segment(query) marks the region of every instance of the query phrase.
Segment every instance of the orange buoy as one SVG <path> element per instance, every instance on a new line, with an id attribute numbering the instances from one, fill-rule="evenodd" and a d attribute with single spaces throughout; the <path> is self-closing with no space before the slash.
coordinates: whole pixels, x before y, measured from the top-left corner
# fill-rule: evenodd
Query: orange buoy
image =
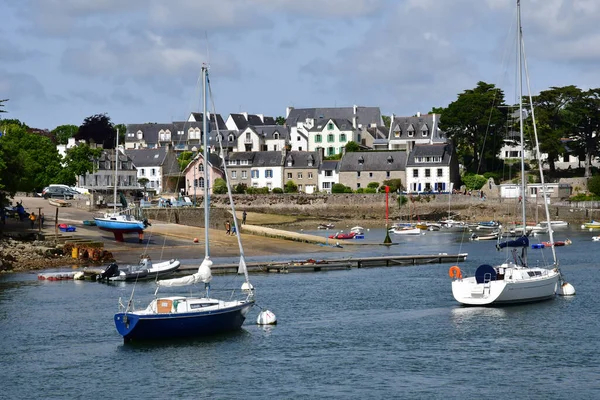
<path id="1" fill-rule="evenodd" d="M 449 270 L 449 276 L 454 279 L 462 279 L 462 273 L 459 267 L 457 266 L 451 266 Z"/>

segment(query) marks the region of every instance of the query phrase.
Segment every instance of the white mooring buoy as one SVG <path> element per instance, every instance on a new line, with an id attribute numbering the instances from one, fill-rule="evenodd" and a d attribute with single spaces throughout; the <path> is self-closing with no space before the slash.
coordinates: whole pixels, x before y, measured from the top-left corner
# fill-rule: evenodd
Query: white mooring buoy
<path id="1" fill-rule="evenodd" d="M 257 324 L 260 325 L 273 325 L 277 324 L 277 320 L 275 314 L 269 310 L 264 310 L 259 313 L 257 319 Z"/>
<path id="2" fill-rule="evenodd" d="M 559 286 L 558 291 L 558 295 L 563 296 L 571 296 L 575 295 L 575 291 L 574 286 L 569 283 L 563 281 L 562 285 Z"/>

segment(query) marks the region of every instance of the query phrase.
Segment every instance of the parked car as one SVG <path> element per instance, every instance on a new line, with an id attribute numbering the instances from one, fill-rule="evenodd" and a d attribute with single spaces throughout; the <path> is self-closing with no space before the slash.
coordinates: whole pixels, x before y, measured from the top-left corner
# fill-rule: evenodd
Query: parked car
<path id="1" fill-rule="evenodd" d="M 50 198 L 73 199 L 76 194 L 79 194 L 71 189 L 55 186 L 51 186 L 43 190 L 43 197 L 46 199 Z"/>

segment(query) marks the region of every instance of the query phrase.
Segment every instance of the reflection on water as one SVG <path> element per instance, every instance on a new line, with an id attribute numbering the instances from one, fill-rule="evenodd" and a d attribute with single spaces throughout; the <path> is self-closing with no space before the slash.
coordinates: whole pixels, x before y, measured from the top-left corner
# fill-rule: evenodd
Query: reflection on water
<path id="1" fill-rule="evenodd" d="M 452 308 L 451 313 L 452 321 L 456 324 L 460 324 L 466 322 L 476 319 L 480 321 L 483 319 L 495 318 L 493 319 L 501 318 L 505 318 L 508 314 L 506 308 L 492 307 L 459 307 Z"/>

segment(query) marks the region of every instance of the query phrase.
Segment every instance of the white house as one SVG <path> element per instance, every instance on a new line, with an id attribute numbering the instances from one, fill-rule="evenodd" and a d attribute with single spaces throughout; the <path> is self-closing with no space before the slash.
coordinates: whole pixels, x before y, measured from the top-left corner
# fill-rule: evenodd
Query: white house
<path id="1" fill-rule="evenodd" d="M 456 188 L 459 181 L 458 161 L 451 144 L 416 144 L 408 156 L 406 167 L 406 187 L 408 192 L 449 192 L 452 182 Z"/>
<path id="2" fill-rule="evenodd" d="M 277 188 L 283 188 L 284 164 L 286 153 L 285 149 L 281 151 L 236 152 L 229 153 L 226 159 L 229 174 L 228 179 L 233 186 L 240 184 L 244 184 L 248 187 L 266 187 L 270 190 Z"/>
<path id="3" fill-rule="evenodd" d="M 233 151 L 280 151 L 284 149 L 289 139 L 289 131 L 287 127 L 279 125 L 248 126 L 238 134 L 236 146 Z"/>
<path id="4" fill-rule="evenodd" d="M 343 119 L 336 119 L 330 118 L 315 121 L 314 126 L 309 129 L 308 144 L 308 151 L 317 151 L 323 147 L 325 156 L 332 156 L 338 154 L 342 154 L 346 145 L 349 141 L 360 143 L 361 139 L 357 130 L 350 121 Z"/>
<path id="5" fill-rule="evenodd" d="M 320 192 L 331 193 L 333 185 L 339 183 L 339 160 L 324 160 L 319 167 L 318 178 L 318 188 Z"/>
<path id="6" fill-rule="evenodd" d="M 422 144 L 445 143 L 446 139 L 445 134 L 438 128 L 439 119 L 439 115 L 435 114 L 428 114 L 422 115 L 418 112 L 417 115 L 412 117 L 397 117 L 392 114 L 388 142 L 389 150 L 403 150 L 411 151 L 415 145 Z"/>

